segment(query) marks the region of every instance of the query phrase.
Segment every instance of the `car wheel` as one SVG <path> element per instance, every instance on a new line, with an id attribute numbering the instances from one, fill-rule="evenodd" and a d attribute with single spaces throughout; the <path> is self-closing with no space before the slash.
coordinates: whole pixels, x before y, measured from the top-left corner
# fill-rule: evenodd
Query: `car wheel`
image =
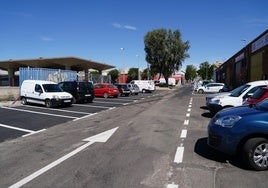
<path id="1" fill-rule="evenodd" d="M 198 92 L 199 94 L 203 94 L 205 92 L 203 91 L 205 90 L 202 89 L 198 90 Z"/>
<path id="2" fill-rule="evenodd" d="M 103 96 L 104 98 L 108 98 L 108 93 L 104 93 Z"/>
<path id="3" fill-rule="evenodd" d="M 45 106 L 48 108 L 51 108 L 52 106 L 52 104 L 51 100 L 47 99 L 45 102 Z"/>
<path id="4" fill-rule="evenodd" d="M 261 171 L 262 170 L 267 170 L 268 168 L 268 140 L 264 138 L 250 138 L 245 144 L 243 150 L 243 157 L 245 161 L 249 166 L 255 170 Z"/>
<path id="5" fill-rule="evenodd" d="M 28 104 L 27 103 L 27 100 L 24 96 L 21 100 L 21 104 L 24 105 Z"/>
<path id="6" fill-rule="evenodd" d="M 147 91 L 144 89 L 142 89 L 142 93 L 145 93 Z"/>

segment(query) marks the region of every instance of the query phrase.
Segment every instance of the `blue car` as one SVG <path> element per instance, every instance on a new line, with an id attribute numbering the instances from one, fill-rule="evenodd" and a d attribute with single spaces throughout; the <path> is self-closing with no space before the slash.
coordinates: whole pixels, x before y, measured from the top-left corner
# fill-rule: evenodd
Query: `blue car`
<path id="1" fill-rule="evenodd" d="M 217 113 L 211 120 L 208 126 L 208 145 L 217 150 L 224 153 L 231 155 L 236 155 L 241 156 L 246 164 L 253 169 L 259 171 L 268 169 L 268 99 L 267 99 L 255 105 L 235 107 L 223 110 Z"/>

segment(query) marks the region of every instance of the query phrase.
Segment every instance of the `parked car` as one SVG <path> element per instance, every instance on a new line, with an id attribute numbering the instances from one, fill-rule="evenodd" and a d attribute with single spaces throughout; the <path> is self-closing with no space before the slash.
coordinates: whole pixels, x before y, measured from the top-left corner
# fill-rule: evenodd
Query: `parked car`
<path id="1" fill-rule="evenodd" d="M 133 80 L 129 83 L 134 84 L 135 84 L 139 87 L 139 91 L 143 93 L 150 92 L 156 91 L 155 90 L 155 84 L 153 80 Z"/>
<path id="2" fill-rule="evenodd" d="M 211 80 L 200 80 L 196 82 L 195 81 L 193 88 L 194 92 L 195 90 L 196 92 L 198 87 L 206 85 L 212 82 Z"/>
<path id="3" fill-rule="evenodd" d="M 130 88 L 128 88 L 127 84 L 115 84 L 115 85 L 118 89 L 120 93 L 120 96 L 129 96 L 131 92 Z"/>
<path id="4" fill-rule="evenodd" d="M 219 112 L 212 118 L 208 126 L 208 145 L 217 150 L 224 153 L 231 155 L 242 156 L 244 162 L 252 168 L 256 170 L 268 170 L 268 99 L 265 100 L 255 105 L 249 106 L 247 105 L 226 109 Z"/>
<path id="5" fill-rule="evenodd" d="M 24 105 L 30 103 L 32 103 L 44 105 L 49 108 L 51 107 L 65 105 L 71 106 L 72 104 L 73 98 L 71 94 L 63 91 L 56 83 L 50 81 L 34 80 L 24 80 L 22 84 L 20 89 L 20 93 L 21 103 Z"/>
<path id="6" fill-rule="evenodd" d="M 217 93 L 221 91 L 219 90 L 222 90 L 225 84 L 223 83 L 209 83 L 203 86 L 198 87 L 196 90 L 197 92 L 201 94 L 206 93 Z"/>
<path id="7" fill-rule="evenodd" d="M 140 91 L 138 86 L 135 84 L 129 84 L 131 83 L 127 84 L 127 86 L 130 90 L 131 95 L 138 95 Z"/>
<path id="8" fill-rule="evenodd" d="M 238 106 L 242 105 L 245 100 L 249 97 L 253 95 L 253 94 L 258 88 L 263 87 L 268 85 L 268 80 L 259 80 L 261 81 L 256 81 L 247 83 L 233 90 L 232 90 L 230 94 L 220 94 L 215 96 L 215 97 L 208 99 L 205 100 L 207 101 L 206 103 L 208 108 L 212 114 L 214 114 L 219 111 L 225 108 Z"/>
<path id="9" fill-rule="evenodd" d="M 254 105 L 262 101 L 267 98 L 268 98 L 268 87 L 262 87 L 258 89 L 257 89 L 252 96 L 246 99 L 243 104 L 246 105 Z"/>
<path id="10" fill-rule="evenodd" d="M 94 88 L 92 83 L 91 82 L 83 81 L 66 81 L 58 83 L 58 86 L 63 90 L 67 92 L 72 94 L 73 98 L 73 103 L 82 102 L 86 101 L 87 102 L 92 102 L 95 96 L 94 93 Z"/>
<path id="11" fill-rule="evenodd" d="M 118 88 L 114 85 L 112 84 L 105 83 L 101 84 L 98 84 L 94 85 L 94 93 L 96 97 L 102 97 L 106 98 L 111 97 L 118 97 L 120 93 L 119 92 Z"/>

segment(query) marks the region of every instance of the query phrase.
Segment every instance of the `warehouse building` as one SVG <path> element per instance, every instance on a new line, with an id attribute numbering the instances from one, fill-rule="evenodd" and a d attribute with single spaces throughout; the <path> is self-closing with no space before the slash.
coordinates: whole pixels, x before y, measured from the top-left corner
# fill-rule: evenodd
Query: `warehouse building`
<path id="1" fill-rule="evenodd" d="M 216 71 L 216 81 L 226 83 L 232 89 L 245 83 L 258 80 L 268 79 L 268 30 L 264 32 L 238 52 L 229 59 L 222 64 Z"/>

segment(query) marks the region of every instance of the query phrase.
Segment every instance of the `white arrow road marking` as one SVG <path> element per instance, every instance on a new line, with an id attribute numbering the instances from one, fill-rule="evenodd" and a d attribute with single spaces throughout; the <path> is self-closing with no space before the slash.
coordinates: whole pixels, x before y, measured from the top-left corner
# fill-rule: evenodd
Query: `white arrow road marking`
<path id="1" fill-rule="evenodd" d="M 9 188 L 18 188 L 24 185 L 37 177 L 41 175 L 47 171 L 51 169 L 64 161 L 78 153 L 86 148 L 96 142 L 106 142 L 114 133 L 118 128 L 118 127 L 112 129 L 96 135 L 85 139 L 83 141 L 89 142 L 83 145 L 71 152 L 55 161 L 46 166 L 39 170 L 28 176 L 16 183 L 10 186 Z"/>

